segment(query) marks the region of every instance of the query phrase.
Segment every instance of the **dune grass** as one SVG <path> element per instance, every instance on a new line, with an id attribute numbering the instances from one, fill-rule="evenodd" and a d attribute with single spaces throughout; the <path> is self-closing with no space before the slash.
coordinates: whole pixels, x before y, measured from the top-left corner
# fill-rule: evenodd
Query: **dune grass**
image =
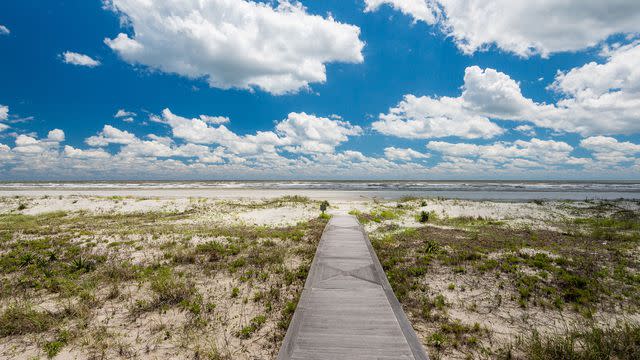
<path id="1" fill-rule="evenodd" d="M 186 357 L 232 358 L 240 354 L 244 356 L 274 357 L 294 310 L 319 239 L 327 219 L 320 218 L 290 226 L 277 227 L 198 222 L 192 219 L 216 208 L 201 207 L 184 211 L 154 211 L 126 214 L 115 213 L 59 212 L 36 215 L 0 213 L 0 338 L 27 342 L 26 336 L 38 334 L 38 355 L 53 357 L 68 346 L 87 357 L 119 357 L 139 351 L 150 338 L 131 343 L 122 338 L 123 331 L 137 322 L 153 325 L 149 334 Z M 93 324 L 98 314 L 118 314 L 125 321 L 100 330 Z M 257 205 L 267 208 L 285 203 L 307 203 L 308 198 L 288 197 Z M 151 317 L 161 319 L 157 325 L 146 320 Z M 45 310 L 39 303 L 46 303 L 55 310 Z M 193 332 L 203 336 L 182 337 Z M 218 285 L 220 281 L 230 283 L 229 287 Z M 170 321 L 179 321 L 180 331 Z M 221 334 L 232 339 L 222 341 Z M 162 320 L 177 316 L 177 320 Z M 213 343 L 201 343 L 212 338 Z"/>
<path id="2" fill-rule="evenodd" d="M 485 312 L 523 318 L 509 321 L 522 325 L 517 332 L 531 335 L 511 347 L 511 357 L 523 359 L 559 359 L 634 358 L 633 346 L 638 327 L 633 323 L 623 323 L 617 329 L 602 328 L 595 320 L 599 313 L 614 310 L 621 316 L 640 311 L 640 261 L 636 254 L 640 244 L 639 212 L 620 209 L 616 203 L 576 209 L 574 218 L 557 220 L 548 224 L 563 230 L 551 230 L 545 227 L 511 226 L 503 221 L 474 217 L 425 216 L 417 206 L 422 204 L 420 199 L 409 199 L 400 210 L 411 214 L 418 226 L 406 228 L 396 225 L 393 218 L 381 221 L 370 236 L 373 245 L 396 295 L 416 327 L 430 329 L 423 334 L 423 340 L 433 358 L 446 358 L 452 355 L 475 358 L 496 358 L 504 349 L 497 345 L 490 326 L 479 323 Z M 589 329 L 565 334 L 561 328 L 545 337 L 535 332 L 537 326 L 545 322 L 546 317 L 555 315 L 586 323 Z M 354 212 L 361 219 L 375 224 L 380 210 L 369 213 Z M 447 280 L 434 284 L 434 276 Z M 459 321 L 460 314 L 473 320 Z M 391 206 L 384 211 L 400 212 Z M 531 315 L 544 314 L 538 321 Z M 601 358 L 597 354 L 611 354 Z"/>

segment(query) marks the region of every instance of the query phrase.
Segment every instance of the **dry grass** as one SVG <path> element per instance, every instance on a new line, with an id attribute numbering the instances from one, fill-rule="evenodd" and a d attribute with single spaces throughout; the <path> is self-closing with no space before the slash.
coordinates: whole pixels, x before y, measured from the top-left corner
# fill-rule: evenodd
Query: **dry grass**
<path id="1" fill-rule="evenodd" d="M 640 307 L 640 213 L 636 210 L 630 210 L 616 202 L 561 204 L 572 211 L 572 217 L 541 223 L 536 227 L 511 225 L 500 219 L 470 217 L 450 217 L 440 213 L 431 213 L 427 222 L 422 225 L 423 211 L 428 213 L 430 206 L 421 206 L 420 200 L 410 200 L 401 207 L 388 205 L 368 213 L 356 214 L 362 219 L 376 224 L 371 235 L 373 244 L 396 294 L 433 358 L 494 358 L 500 356 L 533 359 L 595 358 L 589 355 L 556 355 L 543 349 L 572 339 L 592 339 L 579 330 L 589 328 L 595 334 L 601 334 L 603 341 L 613 342 L 620 332 L 607 330 L 612 322 L 618 322 L 634 340 Z M 631 359 L 635 351 L 615 353 L 618 359 Z M 578 354 L 582 343 L 576 340 L 573 344 Z M 379 213 L 394 213 L 383 218 Z"/>
<path id="2" fill-rule="evenodd" d="M 108 358 L 243 359 L 275 357 L 298 299 L 326 219 L 317 218 L 291 226 L 254 226 L 220 221 L 219 211 L 228 207 L 206 201 L 192 200 L 184 210 L 163 210 L 132 213 L 80 211 L 22 215 L 18 209 L 0 214 L 0 358 L 23 358 L 65 356 L 83 358 Z M 270 208 L 292 203 L 307 203 L 307 198 L 283 198 L 268 202 L 247 203 L 247 208 Z M 124 202 L 138 200 L 129 198 L 116 198 L 99 201 Z M 28 205 L 30 199 L 16 199 Z"/>

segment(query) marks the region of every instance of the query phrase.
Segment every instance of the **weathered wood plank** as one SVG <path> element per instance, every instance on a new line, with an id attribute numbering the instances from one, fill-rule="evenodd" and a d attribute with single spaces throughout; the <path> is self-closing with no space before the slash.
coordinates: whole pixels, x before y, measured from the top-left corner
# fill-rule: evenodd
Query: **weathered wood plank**
<path id="1" fill-rule="evenodd" d="M 367 236 L 354 216 L 333 216 L 325 229 L 298 305 L 278 356 L 281 360 L 290 359 L 407 359 L 428 360 L 427 355 L 418 340 L 389 284 Z"/>

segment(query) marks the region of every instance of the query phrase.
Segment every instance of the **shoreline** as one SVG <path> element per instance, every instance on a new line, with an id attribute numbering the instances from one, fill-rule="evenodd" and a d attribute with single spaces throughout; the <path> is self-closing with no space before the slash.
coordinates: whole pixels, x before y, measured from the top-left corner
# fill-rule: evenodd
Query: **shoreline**
<path id="1" fill-rule="evenodd" d="M 339 200 L 350 201 L 379 199 L 384 200 L 395 200 L 407 197 L 436 198 L 482 201 L 517 202 L 525 202 L 537 200 L 549 200 L 553 201 L 574 200 L 578 201 L 591 200 L 640 200 L 640 192 L 626 192 L 622 191 L 600 192 L 572 191 L 488 191 L 484 190 L 478 191 L 465 190 L 461 191 L 446 190 L 434 191 L 408 190 L 344 190 L 322 189 L 258 189 L 236 188 L 219 189 L 205 188 L 76 188 L 6 188 L 0 187 L 0 197 L 23 196 L 67 196 L 71 195 L 86 196 L 125 196 L 170 198 L 193 197 L 228 199 L 262 199 L 275 198 L 290 195 L 304 196 L 314 200 Z"/>

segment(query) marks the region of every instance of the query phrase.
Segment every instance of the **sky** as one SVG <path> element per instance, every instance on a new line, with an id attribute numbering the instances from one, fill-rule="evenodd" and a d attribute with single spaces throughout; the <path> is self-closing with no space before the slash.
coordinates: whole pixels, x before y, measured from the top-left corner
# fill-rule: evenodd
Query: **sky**
<path id="1" fill-rule="evenodd" d="M 299 1 L 193 0 L 9 0 L 0 2 L 0 180 L 196 179 L 201 180 L 256 179 L 573 179 L 640 179 L 640 3 L 636 0 L 567 0 L 528 2 L 505 0 L 347 0 Z"/>

